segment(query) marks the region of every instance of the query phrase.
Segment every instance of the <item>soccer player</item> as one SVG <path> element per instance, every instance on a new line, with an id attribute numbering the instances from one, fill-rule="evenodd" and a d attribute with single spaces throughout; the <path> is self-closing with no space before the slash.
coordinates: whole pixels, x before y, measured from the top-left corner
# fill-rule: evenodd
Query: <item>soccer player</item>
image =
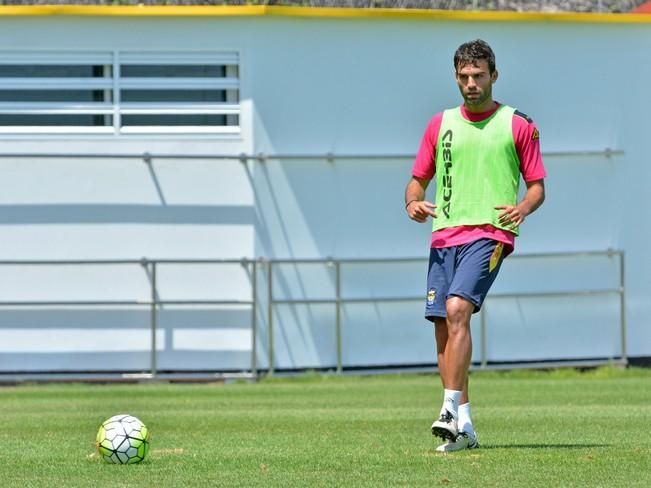
<path id="1" fill-rule="evenodd" d="M 439 418 L 432 424 L 432 433 L 445 441 L 436 451 L 448 452 L 479 447 L 471 418 L 468 388 L 468 377 L 472 348 L 470 325 L 471 314 L 478 312 L 506 256 L 513 251 L 515 238 L 523 221 L 543 203 L 545 170 L 541 158 L 538 129 L 527 115 L 492 98 L 492 87 L 498 78 L 493 51 L 485 41 L 479 39 L 460 45 L 453 57 L 456 81 L 463 99 L 463 105 L 440 112 L 432 118 L 425 131 L 405 193 L 405 209 L 410 219 L 422 223 L 432 216 L 433 226 L 429 263 L 425 317 L 434 324 L 438 365 L 444 390 L 444 398 Z M 436 176 L 435 203 L 425 200 L 427 185 Z M 523 198 L 518 202 L 518 192 L 521 174 L 526 186 Z"/>

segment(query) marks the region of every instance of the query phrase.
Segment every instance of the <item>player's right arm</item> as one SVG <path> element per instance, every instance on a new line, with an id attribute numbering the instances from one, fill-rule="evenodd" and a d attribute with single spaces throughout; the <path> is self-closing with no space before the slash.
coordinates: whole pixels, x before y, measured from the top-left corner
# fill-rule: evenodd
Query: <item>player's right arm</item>
<path id="1" fill-rule="evenodd" d="M 435 173 L 436 148 L 438 136 L 442 119 L 442 112 L 432 118 L 429 123 L 422 138 L 421 143 L 412 170 L 412 176 L 407 185 L 405 193 L 405 209 L 410 219 L 422 223 L 426 222 L 429 217 L 436 218 L 436 205 L 425 200 L 426 190 Z"/>
<path id="2" fill-rule="evenodd" d="M 424 200 L 425 198 L 426 190 L 430 180 L 412 176 L 407 185 L 405 193 L 405 209 L 410 219 L 422 223 L 426 222 L 428 217 L 436 218 L 435 208 L 435 204 Z"/>

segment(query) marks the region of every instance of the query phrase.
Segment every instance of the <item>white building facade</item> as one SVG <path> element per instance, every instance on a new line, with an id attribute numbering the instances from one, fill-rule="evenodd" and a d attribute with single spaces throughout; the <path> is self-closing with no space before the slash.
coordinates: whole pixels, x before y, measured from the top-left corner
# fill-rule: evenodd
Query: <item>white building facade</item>
<path id="1" fill-rule="evenodd" d="M 473 321 L 476 365 L 562 361 L 633 360 L 651 356 L 651 303 L 647 300 L 651 263 L 646 244 L 651 238 L 651 209 L 644 196 L 649 190 L 651 167 L 645 141 L 651 129 L 646 112 L 651 65 L 643 60 L 651 48 L 651 17 L 637 15 L 523 14 L 252 7 L 0 7 L 0 200 L 0 374 L 154 372 L 229 372 L 275 370 L 429 367 L 435 360 L 432 328 L 423 318 L 429 228 L 406 219 L 402 195 L 423 130 L 434 113 L 461 102 L 453 77 L 452 55 L 459 43 L 483 37 L 495 50 L 500 75 L 493 96 L 530 115 L 539 127 L 547 176 L 547 202 L 523 226 L 514 257 L 508 258 L 480 317 Z"/>

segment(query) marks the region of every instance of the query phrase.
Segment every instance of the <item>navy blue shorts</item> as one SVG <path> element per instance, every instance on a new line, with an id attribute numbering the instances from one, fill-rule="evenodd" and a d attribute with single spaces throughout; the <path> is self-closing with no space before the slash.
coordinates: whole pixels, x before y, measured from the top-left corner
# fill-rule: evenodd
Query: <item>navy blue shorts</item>
<path id="1" fill-rule="evenodd" d="M 445 301 L 452 296 L 457 296 L 466 299 L 475 305 L 474 313 L 478 312 L 486 296 L 498 273 L 504 257 L 504 244 L 490 239 L 480 239 L 466 244 L 445 248 L 432 248 L 430 252 L 425 318 L 432 321 L 436 318 L 446 317 L 446 310 Z"/>

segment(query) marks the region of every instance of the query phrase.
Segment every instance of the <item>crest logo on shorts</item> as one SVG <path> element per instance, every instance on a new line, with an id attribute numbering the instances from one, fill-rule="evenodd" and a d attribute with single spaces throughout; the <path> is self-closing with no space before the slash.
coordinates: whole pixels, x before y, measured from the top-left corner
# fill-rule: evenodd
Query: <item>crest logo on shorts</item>
<path id="1" fill-rule="evenodd" d="M 436 299 L 436 292 L 434 289 L 430 289 L 427 294 L 427 303 L 429 304 L 433 304 Z"/>

